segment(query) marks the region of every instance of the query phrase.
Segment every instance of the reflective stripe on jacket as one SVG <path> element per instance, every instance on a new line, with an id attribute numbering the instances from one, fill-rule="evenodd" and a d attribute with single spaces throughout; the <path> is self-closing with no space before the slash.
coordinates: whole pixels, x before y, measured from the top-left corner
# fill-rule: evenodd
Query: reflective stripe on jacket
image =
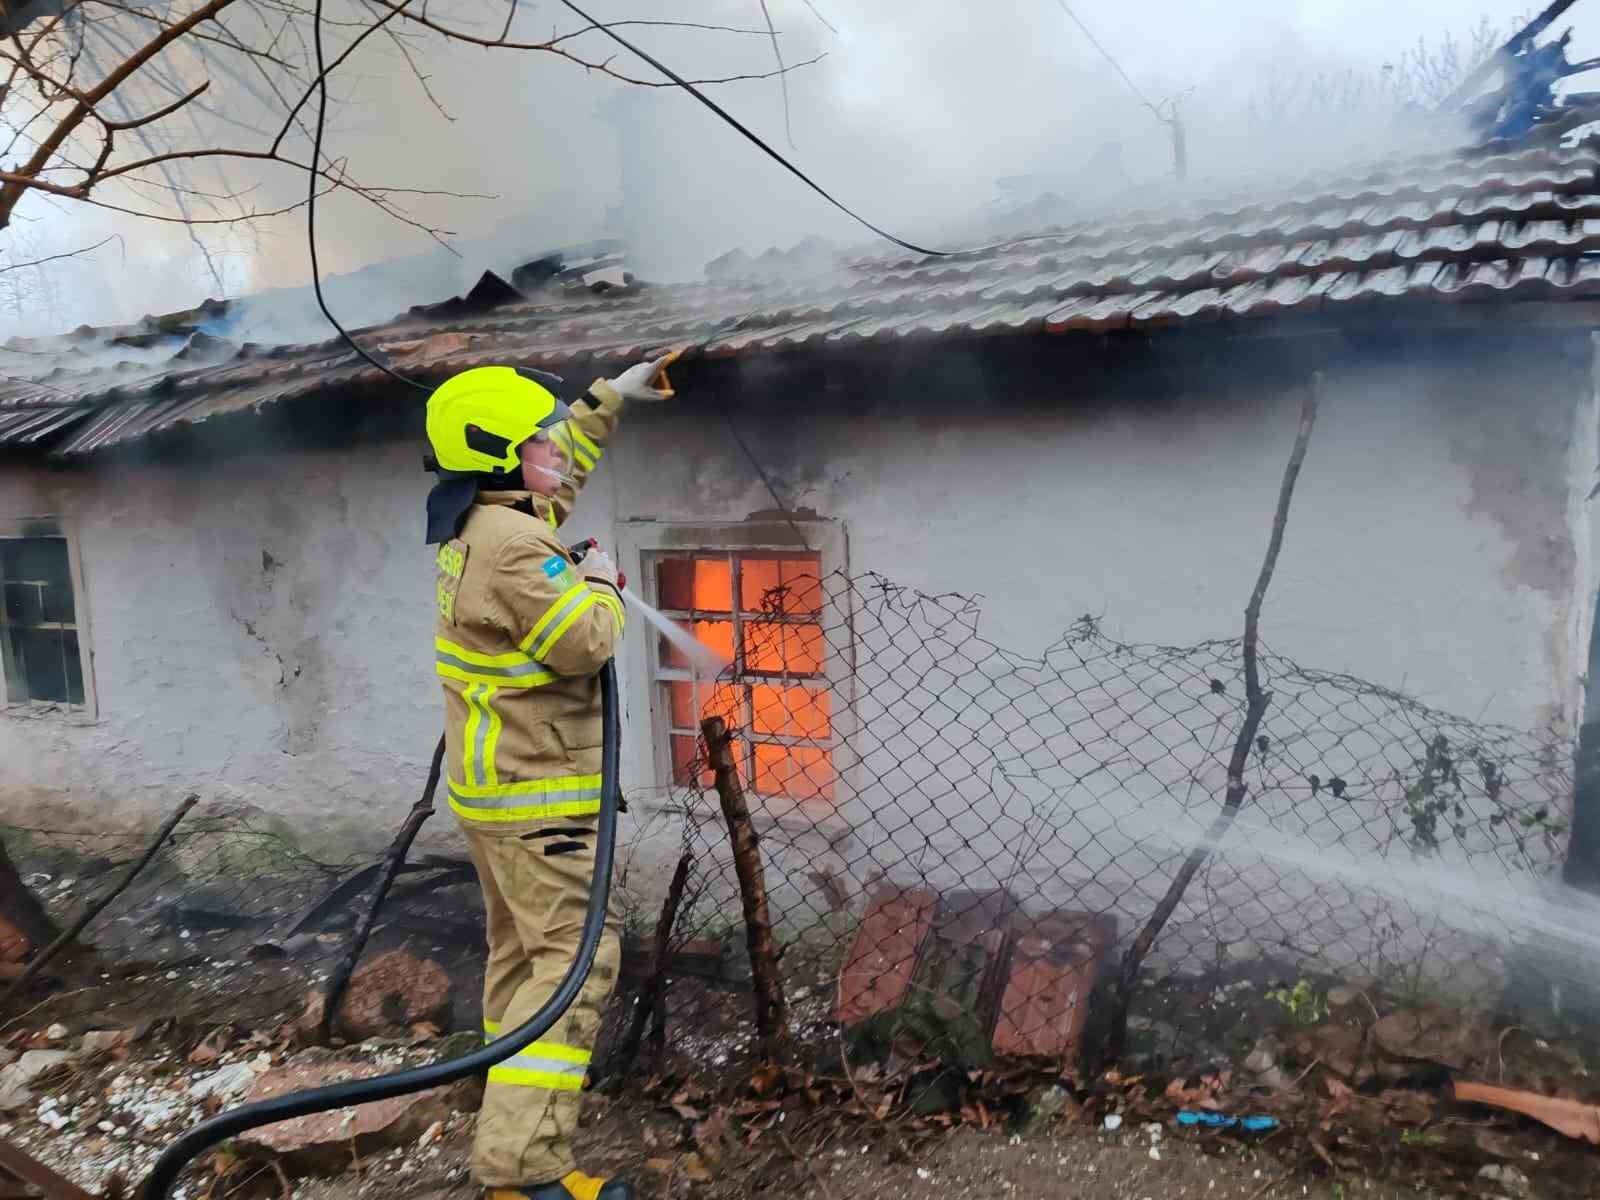
<path id="1" fill-rule="evenodd" d="M 521 492 L 481 493 L 457 538 L 437 548 L 435 579 L 437 609 L 433 658 L 445 701 L 447 801 L 459 819 L 480 827 L 595 815 L 599 811 L 602 726 L 597 672 L 621 639 L 626 615 L 619 594 L 604 581 L 584 579 L 555 531 L 571 512 L 576 494 L 567 487 L 550 499 Z M 598 464 L 621 415 L 622 399 L 604 381 L 595 383 L 561 434 L 574 449 L 572 475 L 579 487 Z"/>

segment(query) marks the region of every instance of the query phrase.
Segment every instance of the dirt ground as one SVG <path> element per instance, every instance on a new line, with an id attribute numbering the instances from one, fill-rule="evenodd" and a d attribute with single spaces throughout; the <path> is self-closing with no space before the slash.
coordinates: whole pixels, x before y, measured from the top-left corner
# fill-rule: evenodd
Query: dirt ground
<path id="1" fill-rule="evenodd" d="M 580 1160 L 593 1173 L 628 1176 L 648 1200 L 727 1200 L 748 1196 L 930 1200 L 963 1197 L 1054 1200 L 1402 1200 L 1452 1196 L 1516 1200 L 1600 1196 L 1600 1152 L 1525 1123 L 1442 1114 L 1424 1138 L 1381 1128 L 1357 1160 L 1365 1165 L 1332 1177 L 1306 1153 L 1302 1127 L 1257 1136 L 1188 1130 L 1172 1121 L 1125 1114 L 1120 1128 L 1108 1132 L 1103 1116 L 1049 1119 L 1024 1136 L 997 1118 L 985 1129 L 881 1121 L 848 1112 L 837 1091 L 808 1106 L 796 1095 L 747 1119 L 739 1111 L 763 1108 L 761 1099 L 717 1099 L 632 1077 L 615 1093 L 589 1093 L 579 1134 Z M 252 1038 L 214 1056 L 154 1042 L 69 1061 L 37 1081 L 33 1097 L 5 1114 L 0 1134 L 96 1195 L 109 1196 L 117 1179 L 134 1186 L 173 1137 L 219 1107 L 237 1102 L 255 1074 L 268 1070 L 273 1050 Z M 180 1182 L 172 1200 L 474 1200 L 466 1165 L 477 1097 L 462 1093 L 454 1111 L 431 1112 L 381 1149 L 338 1142 L 320 1174 L 280 1167 L 234 1145 Z M 1514 1186 L 1479 1177 L 1476 1162 L 1451 1172 L 1438 1156 L 1454 1134 L 1483 1134 L 1492 1126 L 1503 1144 L 1497 1170 L 1514 1163 Z M 438 1041 L 408 1045 L 372 1041 L 338 1052 L 385 1071 L 429 1060 L 446 1049 Z"/>
<path id="2" fill-rule="evenodd" d="M 1285 1168 L 1269 1149 L 1230 1144 L 1210 1152 L 1183 1134 L 1163 1129 L 1156 1137 L 1142 1128 L 1112 1133 L 1069 1127 L 1030 1137 L 962 1129 L 917 1145 L 909 1157 L 878 1135 L 835 1136 L 809 1131 L 794 1136 L 764 1137 L 752 1146 L 733 1147 L 709 1178 L 691 1178 L 684 1154 L 666 1149 L 677 1137 L 678 1121 L 639 1103 L 595 1098 L 587 1108 L 579 1149 L 588 1171 L 631 1178 L 643 1200 L 727 1200 L 748 1195 L 820 1200 L 946 1200 L 965 1196 L 1025 1200 L 1414 1200 L 1443 1194 L 1361 1179 L 1332 1182 L 1303 1177 Z M 465 1124 L 419 1164 L 413 1152 L 390 1153 L 366 1165 L 363 1174 L 297 1182 L 294 1200 L 468 1200 L 477 1195 L 464 1169 L 471 1128 Z"/>
<path id="3" fill-rule="evenodd" d="M 897 1092 L 871 1060 L 851 1061 L 829 1018 L 829 990 L 821 985 L 792 989 L 791 1030 L 808 1063 L 782 1072 L 755 1064 L 744 992 L 678 981 L 672 996 L 670 1049 L 612 1089 L 589 1094 L 580 1136 L 581 1160 L 591 1172 L 630 1177 L 649 1200 L 727 1200 L 748 1196 L 889 1200 L 1060 1198 L 1067 1200 L 1399 1200 L 1459 1196 L 1485 1200 L 1600 1199 L 1600 1150 L 1518 1117 L 1452 1104 L 1445 1088 L 1452 1073 L 1600 1103 L 1592 1024 L 1554 1042 L 1459 1011 L 1400 1006 L 1327 987 L 1314 1020 L 1297 1024 L 1259 980 L 1240 979 L 1157 996 L 1164 1006 L 1137 1013 L 1125 1070 L 1081 1082 L 1059 1116 L 1020 1136 L 1014 1125 L 1056 1077 L 983 1071 L 962 1075 L 953 1129 L 911 1104 L 909 1085 Z M 165 1144 L 201 1119 L 244 1100 L 258 1077 L 327 1051 L 301 1049 L 271 1022 L 221 1026 L 134 1018 L 198 995 L 209 1005 L 241 979 L 166 961 L 163 970 L 133 980 L 171 992 L 159 1006 L 147 989 L 109 1005 L 124 981 L 106 974 L 101 988 L 67 989 L 5 1030 L 0 1056 L 45 1049 L 65 1057 L 15 1097 L 0 1096 L 0 1135 L 102 1197 L 115 1180 L 137 1185 Z M 476 1200 L 465 1166 L 475 1104 L 465 1098 L 456 1112 L 432 1112 L 380 1149 L 337 1142 L 322 1175 L 280 1168 L 236 1146 L 184 1179 L 171 1200 Z M 341 1048 L 336 1054 L 381 1072 L 456 1057 L 478 1043 L 471 1029 L 443 1037 L 418 1025 Z M 1271 1113 L 1282 1120 L 1280 1130 L 1255 1136 L 1178 1127 L 1175 1112 L 1209 1106 L 1223 1113 Z M 305 991 L 283 963 L 269 961 L 262 1006 Z M 128 1038 L 91 1053 L 89 1031 L 119 1027 Z M 1196 1062 L 1172 1053 L 1184 1021 Z M 1265 1069 L 1243 1066 L 1271 1041 Z M 617 1004 L 610 1015 L 611 1036 L 627 1011 Z M 1205 1062 L 1237 1063 L 1217 1076 Z"/>

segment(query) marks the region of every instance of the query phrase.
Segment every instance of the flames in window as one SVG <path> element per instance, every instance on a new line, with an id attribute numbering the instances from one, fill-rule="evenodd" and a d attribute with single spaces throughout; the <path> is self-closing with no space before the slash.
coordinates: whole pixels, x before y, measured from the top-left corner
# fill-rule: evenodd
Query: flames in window
<path id="1" fill-rule="evenodd" d="M 661 557 L 654 562 L 657 605 L 692 631 L 694 637 L 733 664 L 719 681 L 694 679 L 684 655 L 663 638 L 659 641 L 657 675 L 661 709 L 666 714 L 673 783 L 710 787 L 710 772 L 700 771 L 699 720 L 717 714 L 739 733 L 734 746 L 745 786 L 760 795 L 800 802 L 833 800 L 831 697 L 825 679 L 827 645 L 822 624 L 822 593 L 816 556 L 774 556 L 734 553 Z"/>

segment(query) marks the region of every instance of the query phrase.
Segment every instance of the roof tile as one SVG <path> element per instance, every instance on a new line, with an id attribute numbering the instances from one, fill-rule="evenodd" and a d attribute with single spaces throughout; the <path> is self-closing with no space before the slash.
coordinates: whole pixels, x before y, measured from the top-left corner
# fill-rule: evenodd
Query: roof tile
<path id="1" fill-rule="evenodd" d="M 416 307 L 361 335 L 366 345 L 386 348 L 405 368 L 438 377 L 471 366 L 504 361 L 561 370 L 604 369 L 669 345 L 690 345 L 709 355 L 728 356 L 901 339 L 1147 328 L 1404 298 L 1573 297 L 1600 289 L 1600 139 L 1572 146 L 1532 145 L 1486 154 L 1436 152 L 1345 174 L 1308 177 L 1292 188 L 1239 194 L 1213 203 L 1134 213 L 1109 224 L 1082 222 L 1003 245 L 942 257 L 895 253 L 836 261 L 815 241 L 789 252 L 723 256 L 701 284 L 542 291 L 522 299 L 506 285 L 466 300 Z M 85 453 L 166 427 L 288 399 L 383 383 L 383 376 L 338 340 L 285 346 L 237 345 L 220 335 L 235 305 L 209 301 L 195 310 L 99 330 L 84 327 L 52 338 L 12 339 L 0 348 L 0 444 L 53 445 L 58 453 Z"/>

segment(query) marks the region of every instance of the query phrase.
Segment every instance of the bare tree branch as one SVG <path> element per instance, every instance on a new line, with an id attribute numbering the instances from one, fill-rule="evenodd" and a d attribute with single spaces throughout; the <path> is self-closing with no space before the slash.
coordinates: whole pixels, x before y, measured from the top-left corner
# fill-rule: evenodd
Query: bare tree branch
<path id="1" fill-rule="evenodd" d="M 678 28 L 730 33 L 765 37 L 774 36 L 769 20 L 768 29 L 756 29 L 690 22 L 662 20 L 623 20 L 601 24 L 591 24 L 577 30 L 553 36 L 544 46 L 551 47 L 586 34 L 608 28 L 618 28 L 626 26 L 644 26 Z M 509 18 L 503 36 L 509 32 Z"/>
<path id="2" fill-rule="evenodd" d="M 455 119 L 434 94 L 428 83 L 428 76 L 423 73 L 413 57 L 410 47 L 406 45 L 405 38 L 394 30 L 385 29 L 386 35 L 402 56 L 428 101 L 445 120 L 454 123 Z"/>
<path id="3" fill-rule="evenodd" d="M 770 37 L 774 55 L 777 65 L 784 112 L 785 132 L 786 140 L 792 149 L 794 144 L 791 123 L 791 114 L 787 80 L 787 74 L 778 40 L 778 34 L 773 24 L 767 0 L 758 0 Z"/>
<path id="4" fill-rule="evenodd" d="M 206 80 L 197 87 L 165 106 L 145 116 L 128 120 L 115 121 L 100 117 L 101 122 L 108 131 L 127 131 L 140 128 L 170 115 L 196 99 L 210 89 L 210 80 Z"/>
<path id="5" fill-rule="evenodd" d="M 72 251 L 64 252 L 25 262 L 0 264 L 0 274 L 44 265 L 53 262 L 76 257 L 89 253 L 115 240 L 118 236 L 113 234 L 92 245 L 80 248 Z"/>
<path id="6" fill-rule="evenodd" d="M 631 77 L 612 60 L 579 50 L 584 36 L 623 25 L 769 38 L 777 70 L 692 80 L 701 86 L 779 78 L 783 87 L 786 131 L 791 124 L 786 72 L 815 64 L 823 55 L 787 64 L 765 0 L 765 30 L 700 21 L 628 19 L 557 30 L 544 42 L 515 37 L 516 0 L 509 0 L 506 13 L 458 23 L 429 9 L 427 0 L 346 0 L 324 18 L 307 0 L 0 0 L 0 231 L 32 218 L 17 209 L 24 195 L 50 211 L 80 205 L 185 227 L 219 289 L 226 284 L 200 229 L 240 226 L 297 211 L 308 201 L 279 204 L 258 199 L 266 163 L 310 174 L 317 198 L 340 190 L 353 193 L 380 212 L 443 243 L 450 232 L 408 213 L 413 197 L 469 198 L 470 194 L 451 190 L 379 186 L 355 177 L 347 160 L 303 149 L 314 144 L 306 102 L 326 89 L 329 102 L 347 103 L 328 86 L 335 71 L 348 88 L 353 58 L 379 33 L 393 48 L 382 53 L 404 64 L 424 97 L 448 120 L 453 119 L 435 85 L 428 53 L 441 43 L 546 54 L 631 85 L 673 88 L 675 81 Z M 320 71 L 314 66 L 308 36 L 314 28 L 338 39 Z M 9 253 L 34 269 L 73 256 L 18 253 L 14 240 Z"/>
<path id="7" fill-rule="evenodd" d="M 376 5 L 397 11 L 404 19 L 441 34 L 451 40 L 487 48 L 547 52 L 565 58 L 589 72 L 602 74 L 635 86 L 660 87 L 678 87 L 674 81 L 641 79 L 610 68 L 611 57 L 597 63 L 562 49 L 555 39 L 542 42 L 516 42 L 485 38 L 460 29 L 441 24 L 419 12 L 403 11 L 410 0 L 372 0 Z M 811 65 L 826 57 L 824 53 L 778 71 L 688 80 L 692 85 L 703 86 L 771 79 L 788 71 Z"/>
<path id="8" fill-rule="evenodd" d="M 822 24 L 832 33 L 837 36 L 839 32 L 837 28 L 822 15 L 812 2 L 812 0 L 801 0 L 805 5 L 815 18 Z"/>
<path id="9" fill-rule="evenodd" d="M 197 27 L 236 0 L 209 0 L 179 22 L 160 30 L 141 50 L 118 66 L 91 90 L 78 99 L 71 110 L 48 136 L 19 174 L 23 176 L 35 176 L 48 166 L 51 158 L 81 123 L 89 117 L 96 105 L 159 53 L 189 30 Z M 8 179 L 0 190 L 0 230 L 9 225 L 9 215 L 24 190 L 24 184 Z"/>

